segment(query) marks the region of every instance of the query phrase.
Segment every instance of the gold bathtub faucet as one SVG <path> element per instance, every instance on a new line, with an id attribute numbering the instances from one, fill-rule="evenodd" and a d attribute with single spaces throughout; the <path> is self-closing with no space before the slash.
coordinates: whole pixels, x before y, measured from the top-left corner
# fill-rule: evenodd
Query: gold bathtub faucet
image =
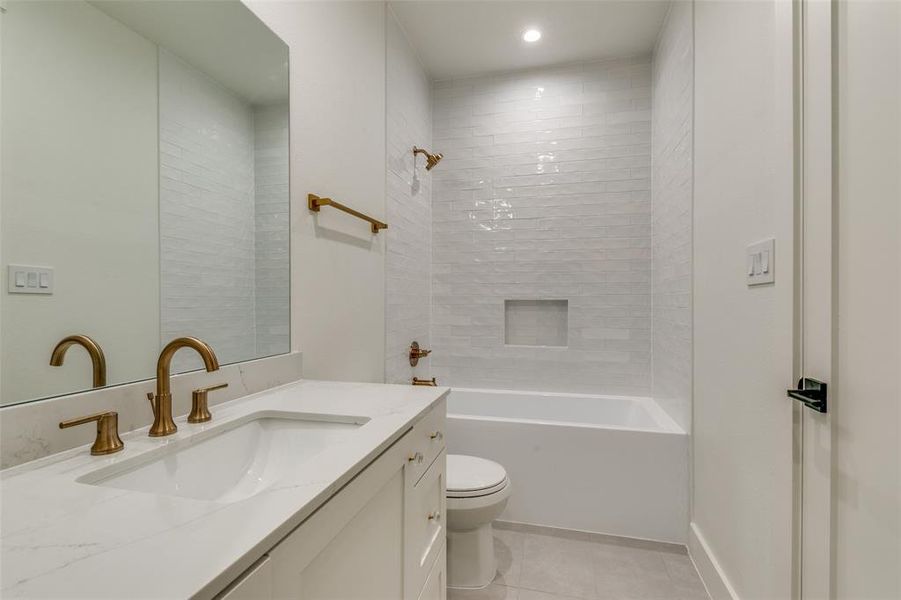
<path id="1" fill-rule="evenodd" d="M 154 421 L 149 432 L 150 437 L 158 437 L 170 435 L 178 431 L 172 415 L 172 401 L 170 385 L 170 367 L 173 356 L 181 348 L 190 348 L 196 351 L 201 357 L 208 372 L 219 370 L 219 363 L 214 351 L 205 341 L 192 337 L 180 337 L 172 341 L 164 347 L 158 359 L 157 368 L 156 395 L 149 393 L 147 398 L 150 400 L 154 415 Z"/>

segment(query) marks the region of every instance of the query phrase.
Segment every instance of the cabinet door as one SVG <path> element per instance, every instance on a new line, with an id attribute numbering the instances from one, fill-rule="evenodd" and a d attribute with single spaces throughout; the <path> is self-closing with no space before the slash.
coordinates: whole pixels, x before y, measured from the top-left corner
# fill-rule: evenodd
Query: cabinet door
<path id="1" fill-rule="evenodd" d="M 418 600 L 446 600 L 447 589 L 446 582 L 446 551 L 442 549 L 430 572 Z"/>
<path id="2" fill-rule="evenodd" d="M 302 572 L 300 576 L 300 598 L 307 599 L 362 600 L 389 599 L 402 598 L 403 548 L 403 480 L 402 471 L 398 470 L 394 478 L 367 504 Z"/>
<path id="3" fill-rule="evenodd" d="M 272 598 L 272 571 L 269 557 L 265 556 L 234 582 L 223 592 L 215 598 L 218 600 L 263 600 Z"/>
<path id="4" fill-rule="evenodd" d="M 331 599 L 340 600 L 395 600 L 403 596 L 404 467 L 409 446 L 403 438 L 366 468 L 308 519 L 281 541 L 269 554 L 272 563 L 273 597 L 278 599 L 307 600 Z"/>

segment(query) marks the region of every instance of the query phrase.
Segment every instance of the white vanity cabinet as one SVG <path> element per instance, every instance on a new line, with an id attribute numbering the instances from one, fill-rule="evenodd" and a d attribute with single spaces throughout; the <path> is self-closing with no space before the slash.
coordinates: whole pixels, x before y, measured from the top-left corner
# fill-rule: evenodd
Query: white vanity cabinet
<path id="1" fill-rule="evenodd" d="M 417 422 L 412 429 L 347 484 L 299 526 L 268 552 L 267 556 L 219 595 L 219 599 L 238 600 L 246 598 L 365 600 L 445 600 L 445 559 L 446 459 L 444 439 L 446 403 L 442 400 Z M 252 590 L 252 596 L 241 590 Z"/>

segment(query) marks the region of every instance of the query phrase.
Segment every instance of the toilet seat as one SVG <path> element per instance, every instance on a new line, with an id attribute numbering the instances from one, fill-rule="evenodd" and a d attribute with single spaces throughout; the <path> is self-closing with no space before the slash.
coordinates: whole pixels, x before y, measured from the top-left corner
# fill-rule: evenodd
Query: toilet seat
<path id="1" fill-rule="evenodd" d="M 470 498 L 486 496 L 500 492 L 508 485 L 507 473 L 502 466 L 492 461 L 482 458 L 464 455 L 447 455 L 447 498 Z"/>

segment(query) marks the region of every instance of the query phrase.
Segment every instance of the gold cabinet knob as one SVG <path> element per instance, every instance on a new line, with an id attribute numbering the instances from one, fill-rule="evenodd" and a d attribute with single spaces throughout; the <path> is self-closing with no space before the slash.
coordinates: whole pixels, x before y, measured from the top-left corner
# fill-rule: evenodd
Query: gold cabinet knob
<path id="1" fill-rule="evenodd" d="M 424 457 L 422 453 L 417 451 L 413 454 L 411 454 L 408 458 L 408 462 L 414 462 L 420 465 L 423 461 Z"/>
<path id="2" fill-rule="evenodd" d="M 428 520 L 433 521 L 440 521 L 440 512 L 436 511 L 434 512 L 430 512 L 428 515 Z"/>
<path id="3" fill-rule="evenodd" d="M 95 440 L 91 448 L 91 455 L 103 455 L 115 453 L 124 449 L 124 444 L 118 434 L 118 413 L 113 411 L 110 411 L 64 421 L 59 423 L 59 428 L 63 429 L 96 421 L 97 425 L 97 430 Z"/>
<path id="4" fill-rule="evenodd" d="M 430 436 L 429 436 L 431 440 L 439 440 L 443 439 L 443 433 L 439 430 L 437 430 L 430 434 Z"/>
<path id="5" fill-rule="evenodd" d="M 187 419 L 188 423 L 200 423 L 210 421 L 212 416 L 208 408 L 208 392 L 228 387 L 227 383 L 220 384 L 204 388 L 197 389 L 192 392 L 192 408 Z"/>

